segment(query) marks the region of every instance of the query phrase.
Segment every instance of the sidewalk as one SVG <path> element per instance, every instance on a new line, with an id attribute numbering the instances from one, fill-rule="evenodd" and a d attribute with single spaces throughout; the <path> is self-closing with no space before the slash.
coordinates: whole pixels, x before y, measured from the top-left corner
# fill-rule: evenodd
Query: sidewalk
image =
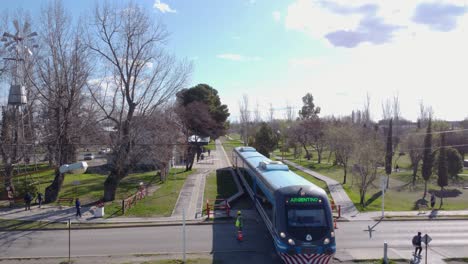
<path id="1" fill-rule="evenodd" d="M 292 162 L 287 160 L 283 160 L 283 162 L 300 170 L 320 180 L 324 181 L 327 185 L 335 203 L 341 206 L 341 216 L 345 218 L 351 218 L 357 216 L 359 213 L 354 204 L 348 196 L 340 183 L 323 175 L 311 170 Z"/>
<path id="2" fill-rule="evenodd" d="M 192 222 L 200 222 L 205 220 L 201 213 L 205 204 L 203 195 L 204 193 L 206 176 L 217 169 L 229 166 L 223 149 L 221 144 L 218 140 L 216 143 L 216 150 L 211 151 L 210 156 L 206 156 L 204 159 L 194 163 L 193 168 L 198 171 L 188 176 L 179 194 L 178 200 L 170 217 L 148 217 L 150 218 L 135 217 L 95 218 L 93 211 L 97 207 L 82 206 L 81 210 L 82 214 L 82 218 L 77 219 L 75 216 L 75 208 L 67 206 L 48 205 L 44 205 L 40 208 L 35 205 L 31 206 L 31 211 L 25 211 L 24 207 L 14 208 L 0 208 L 0 219 L 31 221 L 64 222 L 71 218 L 71 222 L 88 223 L 107 223 L 112 224 L 135 223 L 162 223 L 181 222 L 183 219 L 183 212 L 185 209 L 185 220 Z"/>
<path id="3" fill-rule="evenodd" d="M 382 211 L 362 212 L 358 211 L 340 183 L 323 175 L 287 160 L 283 160 L 283 162 L 300 170 L 316 178 L 325 182 L 328 186 L 331 195 L 337 205 L 341 205 L 341 220 L 360 221 L 379 220 L 382 216 Z M 424 211 L 388 211 L 384 212 L 385 220 L 425 220 L 448 219 L 452 220 L 461 219 L 468 220 L 468 210 L 458 210 L 454 211 L 438 210 L 431 210 L 429 209 Z"/>

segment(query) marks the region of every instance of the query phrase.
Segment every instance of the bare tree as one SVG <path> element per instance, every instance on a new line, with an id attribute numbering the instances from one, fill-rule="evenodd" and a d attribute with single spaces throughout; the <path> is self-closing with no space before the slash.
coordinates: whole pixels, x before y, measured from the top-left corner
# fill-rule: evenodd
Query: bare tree
<path id="1" fill-rule="evenodd" d="M 38 94 L 41 107 L 41 113 L 45 135 L 42 141 L 48 146 L 50 159 L 55 167 L 55 177 L 53 183 L 46 188 L 45 195 L 45 202 L 51 202 L 56 201 L 64 180 L 64 174 L 59 172 L 59 167 L 64 164 L 68 164 L 76 161 L 76 152 L 80 137 L 80 110 L 82 94 L 89 76 L 90 68 L 88 53 L 85 45 L 81 40 L 83 33 L 80 27 L 72 25 L 70 15 L 66 13 L 61 2 L 57 1 L 42 11 L 41 22 L 41 36 L 43 48 L 36 62 L 35 79 L 31 79 Z"/>
<path id="2" fill-rule="evenodd" d="M 433 116 L 433 110 L 431 106 L 426 106 L 424 105 L 422 100 L 421 99 L 419 106 L 420 111 L 418 119 L 418 128 L 423 128 L 427 126 L 428 120 L 432 118 Z"/>
<path id="3" fill-rule="evenodd" d="M 415 187 L 417 174 L 419 168 L 419 164 L 421 161 L 423 156 L 424 144 L 424 135 L 425 134 L 419 133 L 417 133 L 423 130 L 417 130 L 412 133 L 411 132 L 409 133 L 404 141 L 403 145 L 404 151 L 408 152 L 410 159 L 412 170 L 413 171 L 412 176 L 412 183 Z"/>
<path id="4" fill-rule="evenodd" d="M 156 22 L 137 4 L 131 3 L 122 8 L 105 4 L 96 6 L 93 22 L 94 27 L 88 34 L 88 46 L 98 59 L 96 63 L 109 71 L 111 77 L 101 76 L 102 81 L 109 80 L 106 87 L 98 86 L 90 89 L 93 97 L 98 104 L 106 119 L 112 120 L 117 131 L 112 138 L 113 151 L 109 157 L 110 173 L 104 184 L 104 200 L 109 201 L 114 200 L 117 187 L 122 179 L 127 176 L 132 164 L 132 156 L 134 151 L 133 138 L 134 134 L 135 116 L 144 117 L 154 113 L 174 96 L 185 84 L 189 76 L 191 66 L 187 64 L 177 64 L 174 58 L 166 54 L 163 49 L 168 38 L 168 34 L 163 25 Z"/>
<path id="5" fill-rule="evenodd" d="M 306 154 L 306 159 L 310 160 L 312 156 L 308 148 L 312 141 L 311 136 L 312 136 L 310 132 L 311 130 L 310 126 L 312 122 L 307 122 L 307 120 L 303 121 L 294 123 L 292 126 L 288 131 L 288 137 L 291 145 L 299 144 L 304 150 Z"/>
<path id="6" fill-rule="evenodd" d="M 270 124 L 273 123 L 274 119 L 274 110 L 273 105 L 274 104 L 270 103 L 269 114 L 269 120 Z"/>
<path id="7" fill-rule="evenodd" d="M 249 124 L 251 120 L 250 115 L 248 98 L 247 94 L 244 94 L 241 101 L 239 101 L 240 120 L 239 121 L 241 128 L 241 137 L 246 147 L 248 145 L 249 129 Z"/>
<path id="8" fill-rule="evenodd" d="M 382 104 L 382 119 L 385 120 L 389 120 L 393 115 L 393 111 L 391 101 L 387 98 Z"/>
<path id="9" fill-rule="evenodd" d="M 369 93 L 367 93 L 366 96 L 366 100 L 363 107 L 362 116 L 362 120 L 365 125 L 368 126 L 370 125 L 371 118 L 370 111 L 370 101 L 371 99 Z"/>
<path id="10" fill-rule="evenodd" d="M 327 144 L 325 136 L 326 124 L 325 122 L 318 118 L 314 118 L 312 119 L 304 121 L 310 123 L 307 127 L 309 129 L 305 132 L 307 133 L 311 133 L 311 145 L 313 149 L 317 152 L 317 156 L 318 160 L 316 161 L 320 164 L 321 163 L 323 151 L 324 151 Z"/>
<path id="11" fill-rule="evenodd" d="M 335 152 L 337 163 L 343 165 L 343 184 L 346 184 L 347 180 L 347 175 L 349 164 L 356 146 L 355 142 L 356 142 L 358 138 L 358 134 L 355 127 L 351 124 L 345 123 L 336 123 L 338 124 L 328 126 L 326 136 L 328 142 L 330 147 L 330 151 Z"/>
<path id="12" fill-rule="evenodd" d="M 260 107 L 258 101 L 257 101 L 255 106 L 254 115 L 254 122 L 255 124 L 259 124 L 262 120 L 260 109 Z"/>
<path id="13" fill-rule="evenodd" d="M 289 124 L 293 122 L 295 119 L 295 114 L 294 107 L 288 102 L 286 102 L 286 119 Z"/>
<path id="14" fill-rule="evenodd" d="M 366 206 L 365 199 L 368 188 L 375 180 L 377 177 L 377 170 L 379 166 L 383 163 L 384 149 L 384 145 L 381 138 L 378 138 L 376 131 L 372 131 L 368 128 L 364 128 L 360 139 L 356 143 L 354 155 L 354 161 L 356 164 L 355 168 L 353 171 L 357 176 L 357 181 L 359 186 L 360 200 L 360 204 L 365 207 Z"/>

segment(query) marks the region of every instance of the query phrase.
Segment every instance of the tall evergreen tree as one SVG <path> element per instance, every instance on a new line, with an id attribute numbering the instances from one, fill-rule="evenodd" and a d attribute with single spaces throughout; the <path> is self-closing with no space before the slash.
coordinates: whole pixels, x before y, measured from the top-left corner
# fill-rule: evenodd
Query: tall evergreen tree
<path id="1" fill-rule="evenodd" d="M 441 133 L 441 146 L 439 151 L 438 168 L 438 179 L 437 183 L 440 188 L 441 186 L 440 204 L 440 208 L 442 207 L 443 203 L 443 188 L 448 185 L 448 170 L 447 157 L 446 150 L 445 133 Z"/>
<path id="2" fill-rule="evenodd" d="M 392 132 L 392 119 L 390 119 L 389 124 L 389 126 L 387 136 L 386 148 L 385 163 L 385 169 L 387 176 L 386 190 L 389 186 L 389 181 L 390 175 L 392 171 L 392 159 L 393 155 Z"/>
<path id="3" fill-rule="evenodd" d="M 271 128 L 267 123 L 263 122 L 262 121 L 259 131 L 256 133 L 255 138 L 255 143 L 253 144 L 257 151 L 267 157 L 269 157 L 269 153 L 274 150 L 277 144 L 277 137 Z"/>
<path id="4" fill-rule="evenodd" d="M 431 118 L 429 118 L 426 134 L 424 141 L 423 163 L 422 166 L 422 176 L 425 181 L 425 187 L 424 192 L 423 199 L 425 199 L 427 192 L 427 183 L 429 179 L 432 174 L 433 161 L 432 146 L 432 133 L 431 129 L 432 123 Z"/>

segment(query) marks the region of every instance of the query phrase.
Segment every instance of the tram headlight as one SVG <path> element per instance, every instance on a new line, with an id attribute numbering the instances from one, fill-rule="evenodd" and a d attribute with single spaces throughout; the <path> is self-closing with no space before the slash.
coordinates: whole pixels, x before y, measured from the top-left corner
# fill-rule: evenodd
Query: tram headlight
<path id="1" fill-rule="evenodd" d="M 331 235 L 332 239 L 333 238 L 335 237 L 335 233 L 332 231 L 330 235 Z"/>
<path id="2" fill-rule="evenodd" d="M 286 234 L 284 232 L 280 232 L 280 237 L 282 238 L 286 238 Z"/>
<path id="3" fill-rule="evenodd" d="M 330 243 L 330 239 L 329 238 L 325 238 L 324 241 L 325 246 L 326 245 Z"/>
<path id="4" fill-rule="evenodd" d="M 288 243 L 293 246 L 295 245 L 295 243 L 293 239 L 288 239 Z"/>

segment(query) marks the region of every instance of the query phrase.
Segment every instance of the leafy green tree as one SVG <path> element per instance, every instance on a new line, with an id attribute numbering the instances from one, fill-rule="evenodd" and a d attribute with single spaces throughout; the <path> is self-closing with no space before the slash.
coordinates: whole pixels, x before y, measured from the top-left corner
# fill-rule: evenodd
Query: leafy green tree
<path id="1" fill-rule="evenodd" d="M 451 178 L 456 178 L 459 172 L 460 174 L 463 170 L 463 159 L 461 155 L 457 149 L 448 147 L 446 150 L 447 154 L 448 169 L 448 173 Z"/>
<path id="2" fill-rule="evenodd" d="M 387 179 L 386 188 L 390 187 L 389 186 L 389 181 L 390 175 L 392 171 L 392 159 L 393 155 L 392 132 L 392 119 L 390 119 L 389 124 L 387 136 L 386 148 L 385 161 L 385 170 L 387 175 Z"/>
<path id="3" fill-rule="evenodd" d="M 425 199 L 427 192 L 427 183 L 429 179 L 432 174 L 432 169 L 434 157 L 433 158 L 432 147 L 432 133 L 431 129 L 432 123 L 430 118 L 428 122 L 428 124 L 424 141 L 423 161 L 422 168 L 422 176 L 425 181 L 425 185 L 423 199 Z"/>
<path id="4" fill-rule="evenodd" d="M 302 108 L 299 112 L 299 115 L 300 119 L 304 120 L 312 118 L 317 117 L 320 112 L 320 107 L 316 107 L 314 103 L 313 102 L 314 98 L 313 98 L 312 94 L 308 93 L 303 97 L 302 98 L 303 104 Z"/>
<path id="5" fill-rule="evenodd" d="M 214 122 L 210 122 L 207 124 L 200 123 L 196 130 L 200 131 L 204 131 L 204 134 L 199 136 L 209 136 L 215 139 L 224 134 L 228 126 L 227 119 L 230 114 L 227 105 L 222 104 L 217 90 L 206 84 L 200 84 L 188 89 L 184 89 L 177 93 L 177 100 L 180 107 L 186 107 L 194 102 L 198 102 L 206 105 L 207 106 L 200 110 L 208 113 L 208 114 Z M 189 122 L 191 120 L 185 120 Z"/>
<path id="6" fill-rule="evenodd" d="M 268 124 L 262 121 L 259 131 L 256 133 L 255 138 L 254 146 L 257 150 L 260 153 L 266 156 L 267 157 L 269 157 L 269 153 L 274 150 L 278 142 L 278 139 L 276 135 Z"/>
<path id="7" fill-rule="evenodd" d="M 201 137 L 210 137 L 215 139 L 222 135 L 224 135 L 228 126 L 227 120 L 229 113 L 227 106 L 221 103 L 217 90 L 206 84 L 199 84 L 191 88 L 182 90 L 176 94 L 177 100 L 177 107 L 176 111 L 182 123 L 184 134 L 187 140 L 190 136 L 195 135 Z M 191 170 L 196 154 L 201 152 L 201 147 L 197 144 L 187 144 L 186 157 L 186 170 Z"/>
<path id="8" fill-rule="evenodd" d="M 448 176 L 449 176 L 453 179 L 457 177 L 459 173 L 463 171 L 463 160 L 461 155 L 458 151 L 457 149 L 450 147 L 446 147 L 447 164 L 448 170 Z M 437 161 L 435 165 L 434 163 L 434 170 L 438 169 L 439 165 L 438 160 L 439 162 L 439 158 L 437 158 Z"/>
<path id="9" fill-rule="evenodd" d="M 447 159 L 446 148 L 445 137 L 445 133 L 441 133 L 441 146 L 439 150 L 438 161 L 438 179 L 437 183 L 440 188 L 441 186 L 440 204 L 440 208 L 442 207 L 443 203 L 443 188 L 448 185 L 448 172 Z"/>

